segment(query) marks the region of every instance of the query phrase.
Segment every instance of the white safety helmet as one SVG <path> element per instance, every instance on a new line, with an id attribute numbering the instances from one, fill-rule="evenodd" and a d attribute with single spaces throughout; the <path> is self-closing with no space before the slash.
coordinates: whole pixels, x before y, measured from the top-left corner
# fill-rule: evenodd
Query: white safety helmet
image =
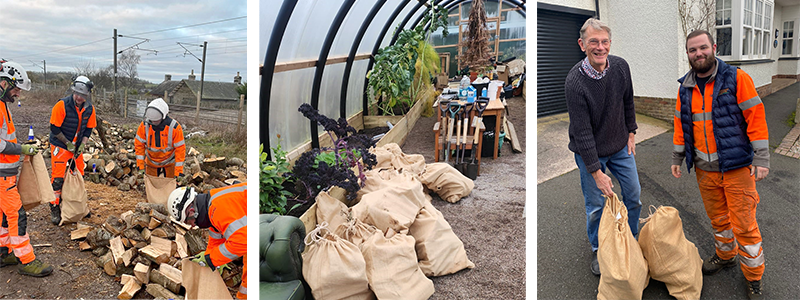
<path id="1" fill-rule="evenodd" d="M 171 192 L 168 198 L 167 207 L 171 216 L 177 220 L 181 222 L 185 222 L 187 218 L 185 212 L 185 208 L 193 204 L 197 195 L 193 188 L 189 187 L 180 187 Z"/>
<path id="2" fill-rule="evenodd" d="M 150 102 L 150 103 L 146 109 L 144 114 L 145 120 L 152 124 L 158 124 L 161 120 L 165 119 L 169 112 L 169 108 L 166 102 L 161 98 L 157 98 Z"/>
<path id="3" fill-rule="evenodd" d="M 88 98 L 90 97 L 92 88 L 93 88 L 93 83 L 85 76 L 80 76 L 76 77 L 73 81 L 71 85 L 71 90 L 74 92 L 79 94 L 86 99 L 89 100 Z"/>
<path id="4" fill-rule="evenodd" d="M 9 61 L 5 61 L 0 59 L 0 78 L 4 78 L 9 81 L 17 87 L 28 92 L 31 88 L 31 82 L 27 75 L 26 71 L 20 64 L 13 62 Z"/>

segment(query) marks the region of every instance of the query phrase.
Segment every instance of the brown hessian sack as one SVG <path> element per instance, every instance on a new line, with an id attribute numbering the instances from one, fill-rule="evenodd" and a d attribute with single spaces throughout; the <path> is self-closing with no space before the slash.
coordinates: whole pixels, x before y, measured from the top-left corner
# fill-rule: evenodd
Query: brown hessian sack
<path id="1" fill-rule="evenodd" d="M 404 233 L 396 233 L 390 229 L 385 236 L 382 232 L 376 232 L 362 244 L 362 251 L 366 264 L 366 271 L 370 288 L 380 300 L 400 299 L 404 300 L 427 299 L 435 292 L 434 283 L 424 275 L 417 263 L 417 257 L 414 248 L 414 238 Z"/>
<path id="2" fill-rule="evenodd" d="M 364 241 L 371 236 L 375 232 L 378 230 L 376 227 L 362 222 L 356 218 L 354 218 L 349 221 L 338 226 L 334 232 L 334 234 L 346 240 L 351 242 L 360 248 Z"/>
<path id="3" fill-rule="evenodd" d="M 476 266 L 468 258 L 463 243 L 454 233 L 449 223 L 445 220 L 443 216 L 431 203 L 427 203 L 422 209 L 411 226 L 408 234 L 415 239 L 415 248 L 419 262 L 420 268 L 426 276 L 441 276 L 454 273 L 466 268 L 472 269 Z"/>
<path id="4" fill-rule="evenodd" d="M 474 186 L 474 182 L 470 179 L 462 174 L 453 167 L 446 163 L 431 163 L 426 166 L 425 170 L 420 176 L 420 181 L 429 189 L 435 192 L 444 200 L 451 203 L 455 203 L 459 201 L 464 197 L 470 194 Z"/>
<path id="5" fill-rule="evenodd" d="M 47 167 L 41 154 L 37 153 L 36 155 L 30 156 L 25 155 L 18 180 L 18 189 L 21 201 L 25 210 L 29 211 L 39 205 L 51 202 L 55 200 L 55 195 L 54 195 Z"/>
<path id="6" fill-rule="evenodd" d="M 60 226 L 67 223 L 75 223 L 81 219 L 89 213 L 88 200 L 83 178 L 82 174 L 75 168 L 71 166 L 75 164 L 73 160 L 68 165 L 65 171 L 64 183 L 62 188 L 61 203 L 61 221 L 59 225 Z"/>
<path id="7" fill-rule="evenodd" d="M 607 197 L 601 218 L 598 231 L 599 247 L 597 254 L 601 275 L 597 296 L 597 300 L 612 299 L 641 299 L 643 291 L 649 281 L 647 262 L 644 257 L 638 243 L 634 238 L 628 224 L 627 209 L 614 193 L 611 197 Z"/>
<path id="8" fill-rule="evenodd" d="M 363 255 L 356 245 L 329 232 L 327 223 L 317 224 L 317 227 L 305 236 L 306 251 L 302 254 L 303 264 L 303 276 L 311 289 L 313 297 L 317 299 L 375 299 L 375 295 L 370 291 L 366 271 L 366 265 Z"/>
<path id="9" fill-rule="evenodd" d="M 170 193 L 176 189 L 177 183 L 175 178 L 162 177 L 158 177 L 146 174 L 145 175 L 145 186 L 147 199 L 148 203 L 161 204 L 166 205 Z"/>
<path id="10" fill-rule="evenodd" d="M 375 169 L 388 168 L 396 170 L 401 170 L 417 175 L 423 172 L 426 166 L 424 156 L 420 154 L 407 154 L 403 153 L 399 145 L 395 143 L 390 143 L 380 147 L 374 147 L 369 151 L 376 155 L 377 164 L 372 168 Z"/>
<path id="11" fill-rule="evenodd" d="M 403 231 L 407 231 L 426 201 L 425 194 L 420 181 L 413 175 L 405 172 L 398 174 L 390 179 L 390 183 L 387 183 L 385 188 L 363 195 L 361 201 L 351 208 L 352 216 L 359 219 L 363 222 L 377 227 L 380 231 L 385 232 L 390 228 L 397 232 Z"/>
<path id="12" fill-rule="evenodd" d="M 227 287 L 219 273 L 214 271 L 210 268 L 202 266 L 194 262 L 189 258 L 185 258 L 181 261 L 182 265 L 182 283 L 186 290 L 186 299 L 232 299 Z"/>
<path id="13" fill-rule="evenodd" d="M 317 196 L 315 200 L 316 202 L 316 224 L 328 223 L 330 228 L 335 229 L 339 227 L 339 225 L 346 223 L 348 219 L 349 209 L 345 204 L 333 197 L 327 191 L 322 191 Z"/>
<path id="14" fill-rule="evenodd" d="M 649 275 L 654 279 L 665 283 L 671 295 L 679 300 L 700 299 L 703 282 L 702 267 L 702 260 L 695 245 L 685 237 L 679 212 L 674 207 L 662 206 L 657 209 L 650 205 L 650 216 L 640 221 L 646 223 L 641 230 L 638 241 L 649 267 Z"/>

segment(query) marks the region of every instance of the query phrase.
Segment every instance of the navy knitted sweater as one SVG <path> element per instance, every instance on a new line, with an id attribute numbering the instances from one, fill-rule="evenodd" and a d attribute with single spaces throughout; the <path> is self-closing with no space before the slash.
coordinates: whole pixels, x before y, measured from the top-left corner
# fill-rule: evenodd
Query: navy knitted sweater
<path id="1" fill-rule="evenodd" d="M 565 81 L 565 92 L 570 122 L 569 129 L 569 143 L 568 148 L 581 156 L 585 165 L 590 173 L 600 169 L 599 157 L 609 156 L 623 149 L 627 144 L 629 133 L 638 128 L 635 118 L 631 75 L 628 63 L 620 57 L 608 55 L 609 66 L 605 76 L 598 80 L 592 79 L 581 71 L 581 61 L 573 67 L 568 74 Z"/>

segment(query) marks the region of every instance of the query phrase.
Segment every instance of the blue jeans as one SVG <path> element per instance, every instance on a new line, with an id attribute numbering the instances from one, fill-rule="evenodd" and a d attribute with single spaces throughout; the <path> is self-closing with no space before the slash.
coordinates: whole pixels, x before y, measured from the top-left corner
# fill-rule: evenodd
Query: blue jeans
<path id="1" fill-rule="evenodd" d="M 634 156 L 628 154 L 628 148 L 626 145 L 622 150 L 610 156 L 602 157 L 598 157 L 601 164 L 601 171 L 605 173 L 607 167 L 618 181 L 622 191 L 622 200 L 628 212 L 628 222 L 634 237 L 638 237 L 639 226 L 638 226 L 641 207 L 640 194 L 641 190 Z M 593 252 L 598 249 L 598 230 L 601 217 L 605 202 L 602 192 L 597 186 L 595 181 L 591 174 L 587 171 L 586 167 L 580 155 L 575 152 L 575 159 L 580 171 L 581 182 L 581 186 L 585 201 L 586 220 L 587 232 Z"/>

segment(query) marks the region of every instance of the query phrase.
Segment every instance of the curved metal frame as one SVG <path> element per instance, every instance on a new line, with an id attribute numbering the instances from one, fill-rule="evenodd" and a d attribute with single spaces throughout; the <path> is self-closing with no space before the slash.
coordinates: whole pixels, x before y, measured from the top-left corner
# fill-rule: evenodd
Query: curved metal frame
<path id="1" fill-rule="evenodd" d="M 263 118 L 259 125 L 260 130 L 259 134 L 261 143 L 265 145 L 265 150 L 267 154 L 267 159 L 271 159 L 271 155 L 269 139 L 269 111 L 270 97 L 274 70 L 280 44 L 289 20 L 296 5 L 299 0 L 286 0 L 281 7 L 276 19 L 268 45 L 262 70 L 262 74 L 260 90 L 260 105 L 259 110 L 260 114 Z"/>
<path id="2" fill-rule="evenodd" d="M 427 3 L 427 0 L 418 0 L 419 3 L 414 6 L 409 14 L 406 15 L 406 16 L 397 28 L 401 30 L 396 30 L 393 34 L 392 38 L 390 41 L 389 45 L 390 45 L 394 44 L 400 32 L 402 30 L 414 14 L 418 11 L 420 7 L 426 3 Z"/>
<path id="3" fill-rule="evenodd" d="M 345 0 L 333 20 L 322 46 L 317 62 L 315 75 L 312 87 L 311 99 L 310 104 L 314 109 L 318 109 L 319 95 L 322 78 L 330 49 L 334 39 L 344 19 L 355 1 L 356 0 Z M 311 142 L 312 148 L 320 148 L 319 141 L 318 125 L 315 121 L 311 120 Z"/>
<path id="4" fill-rule="evenodd" d="M 346 63 L 340 93 L 340 117 L 347 118 L 346 111 L 346 103 L 349 80 L 354 60 L 358 47 L 360 44 L 366 31 L 373 20 L 377 13 L 385 3 L 388 0 L 378 0 L 372 8 L 365 19 L 356 35 L 356 36 L 350 50 Z"/>

